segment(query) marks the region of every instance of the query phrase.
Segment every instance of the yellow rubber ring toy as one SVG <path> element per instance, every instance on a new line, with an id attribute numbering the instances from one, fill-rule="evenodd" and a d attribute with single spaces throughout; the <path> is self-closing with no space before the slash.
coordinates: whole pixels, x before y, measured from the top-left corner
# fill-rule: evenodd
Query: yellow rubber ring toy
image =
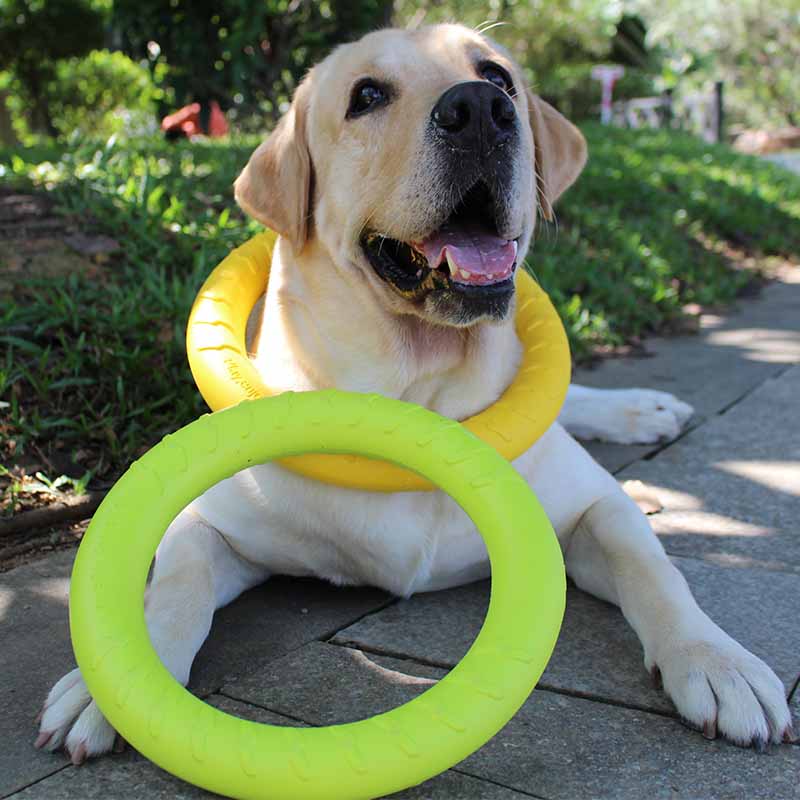
<path id="1" fill-rule="evenodd" d="M 510 719 L 535 686 L 553 650 L 564 612 L 566 582 L 561 550 L 545 513 L 525 482 L 503 458 L 456 423 L 415 405 L 380 397 L 327 390 L 266 398 L 202 417 L 167 438 L 131 466 L 100 506 L 81 544 L 74 567 L 70 597 L 70 623 L 77 662 L 91 694 L 110 723 L 141 753 L 168 771 L 202 788 L 235 798 L 293 800 L 376 798 L 415 785 L 454 765 L 487 741 Z M 388 712 L 353 723 L 317 728 L 287 728 L 260 724 L 230 716 L 193 696 L 172 678 L 152 648 L 145 623 L 143 597 L 149 567 L 159 541 L 172 519 L 193 499 L 211 485 L 254 463 L 309 451 L 360 454 L 401 464 L 421 474 L 456 499 L 485 538 L 492 569 L 491 597 L 484 624 L 468 653 L 446 677 L 415 699 Z"/>
<path id="2" fill-rule="evenodd" d="M 187 351 L 191 370 L 199 390 L 211 409 L 215 411 L 232 406 L 243 400 L 275 394 L 262 381 L 247 354 L 245 339 L 246 323 L 250 310 L 266 289 L 276 233 L 268 231 L 254 237 L 228 255 L 206 280 L 193 305 L 187 327 Z M 524 348 L 523 360 L 513 382 L 497 402 L 482 412 L 462 422 L 463 426 L 495 449 L 507 460 L 513 460 L 526 451 L 555 420 L 565 397 L 570 378 L 571 366 L 568 342 L 559 317 L 546 294 L 526 272 L 519 270 L 517 281 L 516 329 Z M 387 463 L 378 463 L 361 458 L 313 454 L 281 460 L 281 465 L 304 476 L 341 487 L 386 492 L 431 490 L 435 487 L 415 474 Z"/>

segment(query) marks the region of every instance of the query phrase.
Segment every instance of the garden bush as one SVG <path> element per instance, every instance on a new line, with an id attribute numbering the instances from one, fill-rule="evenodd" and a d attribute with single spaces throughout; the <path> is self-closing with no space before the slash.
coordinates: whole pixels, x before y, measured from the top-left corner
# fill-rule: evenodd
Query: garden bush
<path id="1" fill-rule="evenodd" d="M 156 130 L 156 102 L 164 94 L 154 83 L 148 68 L 135 62 L 120 52 L 96 50 L 81 58 L 65 59 L 57 62 L 55 78 L 46 87 L 52 122 L 59 135 L 63 137 L 77 133 L 82 135 L 103 138 L 122 133 L 136 135 Z"/>

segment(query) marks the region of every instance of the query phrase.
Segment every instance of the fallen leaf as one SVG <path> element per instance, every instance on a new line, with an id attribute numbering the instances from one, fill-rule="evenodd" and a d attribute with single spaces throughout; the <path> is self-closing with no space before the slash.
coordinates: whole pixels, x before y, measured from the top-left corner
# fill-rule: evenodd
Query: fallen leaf
<path id="1" fill-rule="evenodd" d="M 663 510 L 663 506 L 656 492 L 639 480 L 629 480 L 622 483 L 622 489 L 634 500 L 642 512 L 647 515 L 652 515 L 658 513 Z"/>

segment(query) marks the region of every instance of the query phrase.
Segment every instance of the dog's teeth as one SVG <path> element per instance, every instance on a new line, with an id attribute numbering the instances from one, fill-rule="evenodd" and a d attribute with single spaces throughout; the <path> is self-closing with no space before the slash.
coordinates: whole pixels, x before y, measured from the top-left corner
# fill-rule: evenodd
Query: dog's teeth
<path id="1" fill-rule="evenodd" d="M 416 278 L 420 278 L 422 275 L 422 270 L 418 270 L 416 273 Z"/>
<path id="2" fill-rule="evenodd" d="M 472 274 L 468 271 L 461 268 L 460 273 L 460 274 L 462 278 L 467 279 L 471 278 Z"/>

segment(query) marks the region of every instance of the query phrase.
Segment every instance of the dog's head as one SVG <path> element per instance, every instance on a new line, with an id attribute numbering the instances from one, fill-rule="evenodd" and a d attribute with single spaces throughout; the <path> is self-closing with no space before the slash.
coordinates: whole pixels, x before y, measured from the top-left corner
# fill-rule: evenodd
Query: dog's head
<path id="1" fill-rule="evenodd" d="M 415 31 L 383 30 L 339 48 L 308 74 L 272 135 L 257 149 L 236 182 L 236 198 L 244 210 L 286 238 L 299 255 L 311 237 L 319 240 L 344 278 L 372 281 L 382 302 L 395 313 L 414 314 L 436 324 L 467 326 L 484 319 L 502 320 L 509 314 L 514 290 L 514 272 L 529 246 L 538 211 L 550 220 L 554 201 L 577 177 L 586 159 L 586 144 L 580 132 L 560 114 L 526 89 L 522 72 L 504 50 L 476 32 L 458 25 L 440 25 Z"/>

